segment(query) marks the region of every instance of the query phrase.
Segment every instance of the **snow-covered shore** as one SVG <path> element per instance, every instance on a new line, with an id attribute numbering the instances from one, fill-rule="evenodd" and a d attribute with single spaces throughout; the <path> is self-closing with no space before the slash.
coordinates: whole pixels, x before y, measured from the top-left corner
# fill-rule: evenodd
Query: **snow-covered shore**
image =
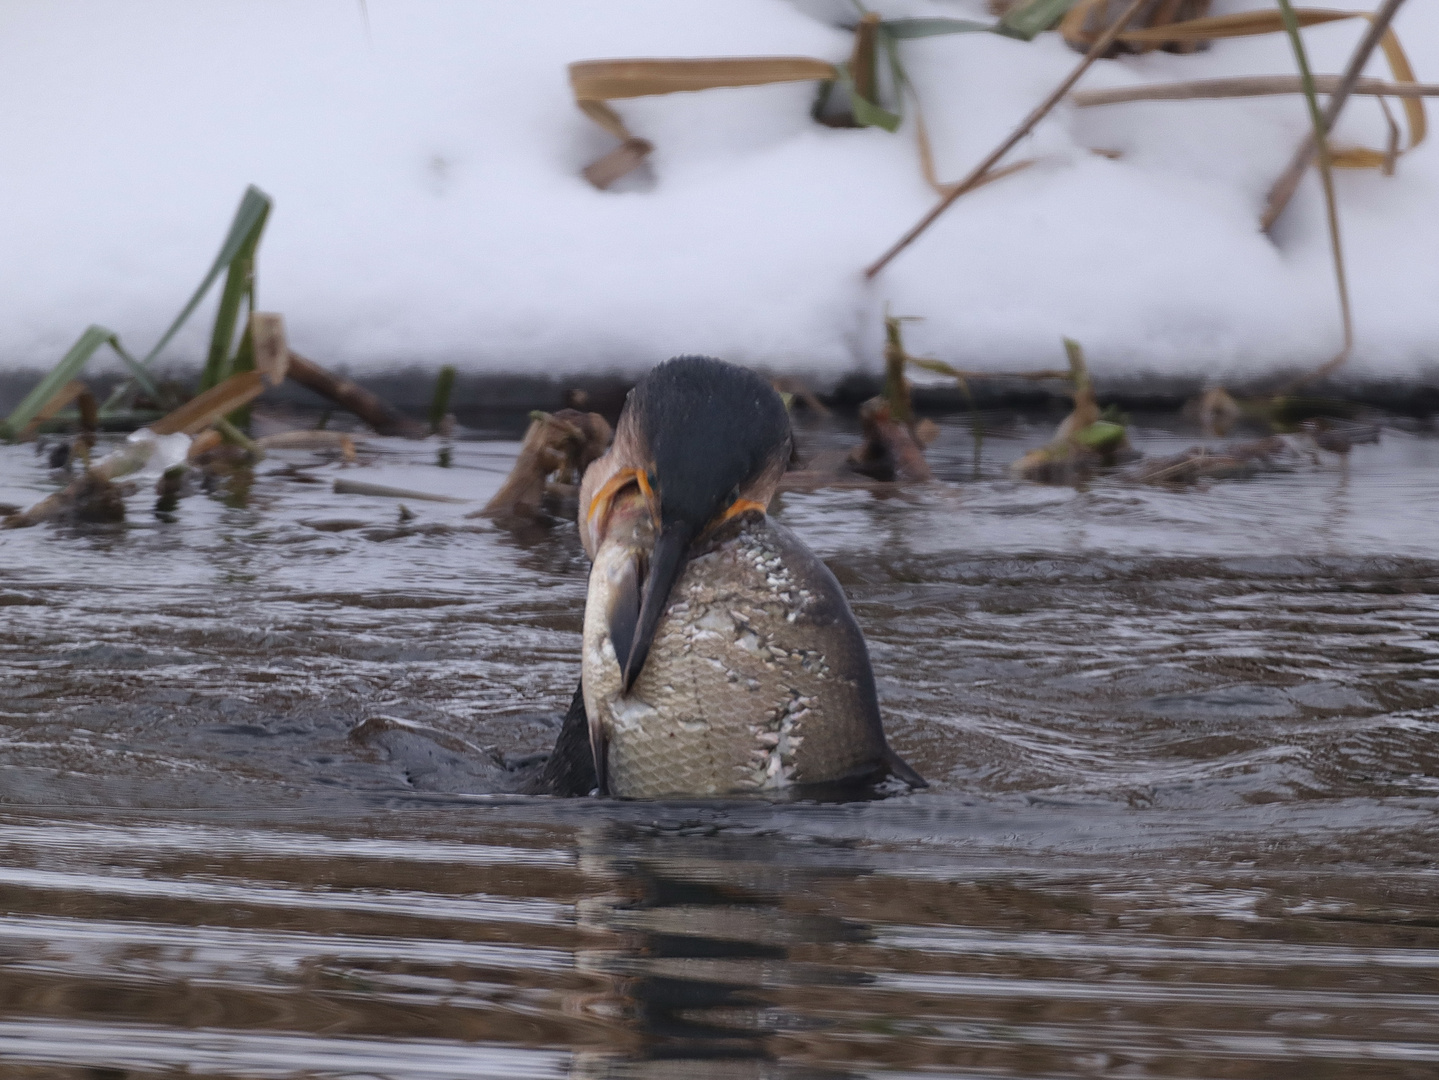
<path id="1" fill-rule="evenodd" d="M 838 374 L 877 367 L 883 310 L 924 317 L 908 331 L 911 349 L 968 366 L 1009 369 L 1061 363 L 1060 335 L 1083 340 L 1096 373 L 1244 377 L 1323 362 L 1341 340 L 1317 183 L 1307 180 L 1273 243 L 1255 229 L 1264 194 L 1307 126 L 1299 97 L 1059 109 L 1013 156 L 1039 158 L 1036 166 L 966 197 L 873 284 L 860 271 L 932 205 L 910 131 L 830 130 L 808 119 L 813 84 L 712 91 L 619 103 L 632 129 L 655 142 L 650 183 L 599 193 L 578 172 L 614 143 L 575 109 L 565 77 L 570 60 L 623 56 L 805 55 L 843 60 L 851 37 L 826 21 L 824 4 L 765 0 L 499 0 L 439 3 L 414 0 L 132 0 L 128 3 L 19 0 L 0 9 L 0 371 L 49 366 L 91 320 L 109 325 L 142 352 L 155 340 L 206 268 L 245 184 L 254 182 L 276 199 L 258 265 L 261 307 L 284 312 L 296 348 L 362 370 L 452 362 L 471 372 L 635 371 L 676 352 L 705 352 L 771 368 Z M 1338 185 L 1357 329 L 1354 375 L 1432 381 L 1439 370 L 1439 139 L 1401 158 L 1396 176 L 1343 171 Z M 904 57 L 925 104 L 943 177 L 962 176 L 1077 60 L 1053 33 L 1028 44 L 984 33 L 906 42 Z M 1083 87 L 1293 71 L 1287 41 L 1274 36 L 1219 42 L 1202 55 L 1151 54 L 1096 65 Z M 1395 22 L 1420 80 L 1439 80 L 1439 3 L 1414 0 Z M 1364 25 L 1357 19 L 1305 31 L 1316 71 L 1338 72 Z M 1346 109 L 1339 141 L 1384 145 L 1383 114 L 1370 98 Z M 872 2 L 883 13 L 987 17 L 981 0 Z M 204 311 L 166 355 L 175 361 L 198 355 L 207 320 Z M 1215 13 L 1263 5 L 1261 0 L 1219 0 Z"/>

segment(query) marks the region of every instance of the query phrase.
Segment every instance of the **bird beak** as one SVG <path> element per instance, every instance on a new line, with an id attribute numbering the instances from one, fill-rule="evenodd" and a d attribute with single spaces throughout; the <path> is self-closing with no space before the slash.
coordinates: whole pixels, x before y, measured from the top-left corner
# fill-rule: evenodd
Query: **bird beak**
<path id="1" fill-rule="evenodd" d="M 659 619 L 667 606 L 669 596 L 685 565 L 692 536 L 692 528 L 686 522 L 672 522 L 662 527 L 650 556 L 648 572 L 645 577 L 637 620 L 634 625 L 627 655 L 620 658 L 625 693 L 629 692 L 642 669 L 650 649 Z"/>
<path id="2" fill-rule="evenodd" d="M 650 556 L 648 572 L 645 577 L 637 620 L 621 628 L 630 634 L 630 645 L 626 657 L 621 659 L 625 693 L 629 692 L 645 663 L 659 619 L 667 607 L 670 594 L 686 565 L 690 546 L 695 537 L 691 525 L 681 521 L 673 521 L 662 527 Z M 740 498 L 701 532 L 701 537 L 709 534 L 734 517 L 751 510 L 765 513 L 765 504 Z M 617 639 L 612 635 L 618 655 L 619 649 Z"/>
<path id="3" fill-rule="evenodd" d="M 647 658 L 659 620 L 668 606 L 670 594 L 686 566 L 690 544 L 698 537 L 706 536 L 733 518 L 748 511 L 766 512 L 765 504 L 748 499 L 737 499 L 698 533 L 692 523 L 679 520 L 662 523 L 660 496 L 653 489 L 648 470 L 634 467 L 619 468 L 595 493 L 585 511 L 585 522 L 597 548 L 606 538 L 618 500 L 637 487 L 655 527 L 656 540 L 650 552 L 635 549 L 623 567 L 616 568 L 609 595 L 609 609 L 606 613 L 610 639 L 623 675 L 624 693 L 630 692 Z"/>

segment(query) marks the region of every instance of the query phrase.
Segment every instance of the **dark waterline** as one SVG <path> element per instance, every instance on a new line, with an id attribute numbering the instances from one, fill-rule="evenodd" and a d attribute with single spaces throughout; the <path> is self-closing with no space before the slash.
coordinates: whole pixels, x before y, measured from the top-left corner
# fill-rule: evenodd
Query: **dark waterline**
<path id="1" fill-rule="evenodd" d="M 1412 1078 L 1439 1073 L 1439 439 L 1401 432 L 1292 472 L 1180 491 L 1100 479 L 1080 489 L 1012 484 L 1001 467 L 1047 437 L 1048 424 L 1011 424 L 975 442 L 968 420 L 947 421 L 932 456 L 945 485 L 882 496 L 848 489 L 783 495 L 776 513 L 824 556 L 848 590 L 870 641 L 891 740 L 934 784 L 929 792 L 865 804 L 621 803 L 508 795 L 527 755 L 546 750 L 575 681 L 586 563 L 570 524 L 507 529 L 463 517 L 500 484 L 515 443 L 460 441 L 441 470 L 434 445 L 377 440 L 368 463 L 346 470 L 301 453 L 273 455 L 248 483 L 183 500 L 169 522 L 152 514 L 153 492 L 130 497 L 128 525 L 0 532 L 0 1071 L 9 1076 L 453 1076 L 692 1077 L 1015 1076 Z M 51 477 L 28 447 L 0 447 L 0 502 L 26 504 L 52 489 Z M 340 475 L 476 500 L 472 506 L 409 502 L 418 519 L 401 524 L 394 501 L 332 494 Z M 1193 437 L 1141 428 L 1135 441 L 1151 454 L 1182 450 Z M 843 432 L 815 429 L 809 446 L 844 442 Z"/>

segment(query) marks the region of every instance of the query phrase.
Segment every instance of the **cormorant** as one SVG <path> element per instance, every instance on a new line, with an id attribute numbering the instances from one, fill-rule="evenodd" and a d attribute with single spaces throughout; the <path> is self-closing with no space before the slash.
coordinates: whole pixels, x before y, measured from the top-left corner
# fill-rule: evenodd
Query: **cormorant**
<path id="1" fill-rule="evenodd" d="M 886 745 L 867 648 L 839 583 L 818 557 L 765 513 L 792 452 L 788 413 L 778 393 L 754 372 L 709 357 L 682 356 L 660 364 L 641 379 L 628 396 L 609 451 L 588 468 L 581 486 L 578 529 L 592 562 L 584 624 L 581 683 L 541 782 L 555 793 L 583 794 L 593 789 L 614 796 L 715 795 L 813 785 L 862 784 L 892 776 L 918 787 L 926 782 Z"/>

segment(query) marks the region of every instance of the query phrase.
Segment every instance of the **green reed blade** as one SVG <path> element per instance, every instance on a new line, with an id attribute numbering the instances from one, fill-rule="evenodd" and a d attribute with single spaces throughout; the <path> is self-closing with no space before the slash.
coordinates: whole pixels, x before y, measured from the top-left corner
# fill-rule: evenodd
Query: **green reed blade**
<path id="1" fill-rule="evenodd" d="M 1074 4 L 1077 0 L 1030 0 L 1029 3 L 1011 9 L 1000 20 L 995 32 L 1023 40 L 1030 41 L 1040 33 L 1054 26 Z"/>
<path id="2" fill-rule="evenodd" d="M 847 93 L 851 103 L 851 110 L 854 120 L 858 125 L 866 127 L 871 126 L 879 127 L 891 133 L 897 131 L 902 119 L 898 113 L 889 111 L 866 99 L 857 92 L 848 62 L 839 65 L 839 82 Z"/>
<path id="3" fill-rule="evenodd" d="M 255 359 L 252 321 L 247 314 L 244 331 L 224 377 L 255 370 Z M 251 405 L 246 404 L 226 415 L 224 421 L 240 431 L 248 430 L 249 426 Z M 253 290 L 250 292 L 250 310 L 253 311 Z M 202 385 L 202 391 L 209 388 Z"/>
<path id="4" fill-rule="evenodd" d="M 190 316 L 223 270 L 232 266 L 237 257 L 248 244 L 252 251 L 257 244 L 272 205 L 270 197 L 252 184 L 245 192 L 221 248 L 208 272 L 192 296 L 157 343 L 139 362 L 147 367 Z"/>
<path id="5" fill-rule="evenodd" d="M 206 363 L 199 386 L 201 392 L 217 385 L 239 368 L 235 366 L 236 356 L 231 355 L 242 304 L 248 301 L 251 311 L 254 305 L 254 271 L 255 255 L 264 221 L 263 217 L 230 262 L 215 319 Z"/>
<path id="6" fill-rule="evenodd" d="M 253 261 L 272 203 L 270 196 L 251 184 L 245 191 L 217 256 L 200 284 L 166 331 L 145 356 L 127 366 L 147 368 L 193 313 L 222 271 L 228 269 L 226 293 L 231 292 L 231 281 L 235 279 L 239 291 L 244 293 L 247 284 L 253 297 Z M 108 415 L 114 411 L 135 382 L 145 383 L 137 375 L 134 379 L 125 381 L 114 390 L 101 408 L 101 415 Z M 211 353 L 215 351 L 215 340 L 223 335 L 222 317 L 225 313 L 227 296 L 222 296 L 221 308 L 212 334 Z M 224 337 L 227 352 L 234 333 L 234 320 L 238 318 L 238 300 L 235 300 L 228 337 Z M 246 264 L 242 273 L 236 273 L 236 263 Z M 211 364 L 207 359 L 205 377 L 210 376 Z M 202 390 L 215 383 L 202 384 Z"/>
<path id="7" fill-rule="evenodd" d="M 998 25 L 965 19 L 942 17 L 914 17 L 882 21 L 880 25 L 883 30 L 897 40 L 915 39 L 959 33 L 980 32 L 994 32 Z"/>
<path id="8" fill-rule="evenodd" d="M 437 379 L 429 417 L 430 428 L 432 433 L 438 432 L 449 410 L 449 403 L 456 375 L 456 368 L 451 365 L 445 365 L 440 370 Z"/>
<path id="9" fill-rule="evenodd" d="M 108 343 L 129 370 L 134 381 L 162 408 L 170 408 L 174 404 L 168 400 L 169 396 L 155 383 L 147 369 L 123 347 L 117 335 L 112 334 Z"/>
<path id="10" fill-rule="evenodd" d="M 16 407 L 0 426 L 0 436 L 12 440 L 60 389 L 74 378 L 97 349 L 114 339 L 114 332 L 104 327 L 91 324 L 60 361 Z"/>

